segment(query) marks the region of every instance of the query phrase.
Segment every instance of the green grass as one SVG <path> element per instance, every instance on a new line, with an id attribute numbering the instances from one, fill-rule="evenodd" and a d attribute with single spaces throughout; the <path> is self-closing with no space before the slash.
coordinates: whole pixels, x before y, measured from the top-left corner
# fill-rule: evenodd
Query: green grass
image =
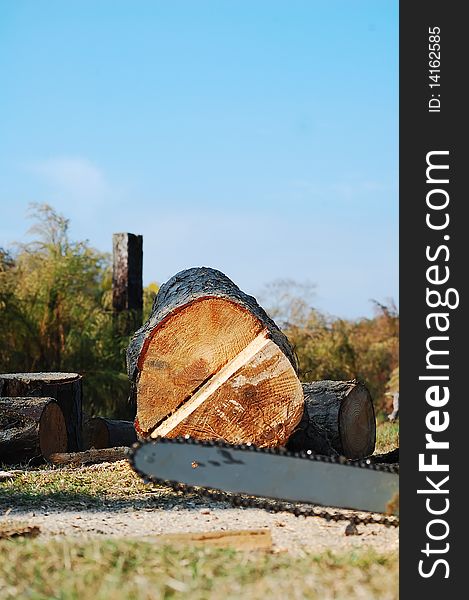
<path id="1" fill-rule="evenodd" d="M 84 539 L 19 539 L 0 542 L 0 599 L 108 600 L 190 598 L 194 600 L 242 599 L 283 600 L 348 599 L 393 600 L 398 598 L 398 559 L 396 553 L 380 554 L 365 550 L 340 554 L 304 552 L 299 555 L 238 552 L 224 549 L 185 547 L 173 548 L 136 540 Z M 180 501 L 180 495 L 163 486 L 146 486 L 125 462 L 89 467 L 41 468 L 23 471 L 16 478 L 0 483 L 0 513 L 9 509 L 28 510 L 37 507 L 79 510 L 102 507 L 119 509 L 127 506 L 140 507 L 168 507 Z M 377 452 L 386 452 L 399 445 L 399 425 L 382 422 L 377 429 Z M 204 501 L 193 495 L 190 499 L 193 504 Z"/>
<path id="2" fill-rule="evenodd" d="M 376 448 L 375 452 L 379 454 L 386 453 L 394 449 L 399 446 L 399 423 L 384 422 L 377 425 L 376 436 Z"/>
<path id="3" fill-rule="evenodd" d="M 397 554 L 381 555 L 367 551 L 335 555 L 331 553 L 315 554 L 309 553 L 296 557 L 286 554 L 249 553 L 223 549 L 161 547 L 148 542 L 91 540 L 78 542 L 65 540 L 33 541 L 0 541 L 0 554 L 9 558 L 0 562 L 0 597 L 5 600 L 16 599 L 107 600 L 192 598 L 191 600 L 245 599 L 302 600 L 355 599 L 386 600 L 397 599 L 398 565 Z"/>
<path id="4" fill-rule="evenodd" d="M 162 486 L 147 486 L 125 461 L 91 467 L 69 467 L 55 468 L 47 467 L 24 471 L 13 479 L 0 483 L 0 510 L 10 508 L 33 508 L 39 506 L 52 506 L 76 510 L 84 510 L 92 508 L 112 507 L 118 509 L 130 505 L 136 508 L 148 506 L 156 507 L 176 502 L 179 496 L 170 489 Z"/>
<path id="5" fill-rule="evenodd" d="M 0 483 L 0 511 L 10 508 L 27 509 L 41 506 L 83 510 L 102 507 L 123 508 L 128 505 L 136 508 L 149 506 L 161 507 L 176 503 L 181 495 L 164 486 L 146 486 L 126 462 L 120 462 L 90 467 L 69 467 L 55 468 L 48 466 L 24 471 L 13 479 Z M 386 453 L 399 445 L 399 424 L 386 422 L 377 425 L 376 453 Z M 203 501 L 197 495 L 191 495 L 191 501 L 196 503 Z"/>

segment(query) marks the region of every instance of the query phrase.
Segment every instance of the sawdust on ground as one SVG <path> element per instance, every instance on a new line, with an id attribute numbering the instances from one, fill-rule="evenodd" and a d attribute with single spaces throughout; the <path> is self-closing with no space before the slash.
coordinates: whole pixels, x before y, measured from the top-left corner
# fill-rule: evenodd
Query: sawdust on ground
<path id="1" fill-rule="evenodd" d="M 399 528 L 380 525 L 358 525 L 356 535 L 346 535 L 347 521 L 330 522 L 318 517 L 297 517 L 287 512 L 272 513 L 258 508 L 234 508 L 228 502 L 213 501 L 200 497 L 178 497 L 172 502 L 155 505 L 130 501 L 119 505 L 82 508 L 78 510 L 49 505 L 29 509 L 23 505 L 10 507 L 0 518 L 0 525 L 8 521 L 9 525 L 20 524 L 39 528 L 41 537 L 112 537 L 145 540 L 150 541 L 163 534 L 208 532 L 268 528 L 271 532 L 274 550 L 300 553 L 304 550 L 318 552 L 327 550 L 336 551 L 371 548 L 380 553 L 394 552 L 398 549 Z M 102 470 L 108 466 L 104 464 L 93 468 Z M 113 465 L 109 468 L 118 468 Z"/>
<path id="2" fill-rule="evenodd" d="M 177 505 L 169 509 L 149 508 L 145 509 L 97 510 L 72 511 L 35 509 L 34 511 L 12 511 L 7 517 L 9 522 L 27 523 L 31 526 L 39 526 L 42 536 L 89 536 L 121 537 L 150 540 L 160 534 L 268 528 L 271 532 L 275 549 L 298 553 L 304 550 L 319 552 L 327 550 L 338 551 L 357 549 L 372 548 L 380 553 L 398 550 L 398 528 L 386 528 L 382 525 L 358 525 L 358 535 L 345 535 L 347 521 L 328 522 L 321 518 L 297 517 L 289 513 L 269 513 L 261 509 L 248 508 L 244 509 L 208 503 L 204 508 L 189 506 L 187 502 L 182 501 Z"/>

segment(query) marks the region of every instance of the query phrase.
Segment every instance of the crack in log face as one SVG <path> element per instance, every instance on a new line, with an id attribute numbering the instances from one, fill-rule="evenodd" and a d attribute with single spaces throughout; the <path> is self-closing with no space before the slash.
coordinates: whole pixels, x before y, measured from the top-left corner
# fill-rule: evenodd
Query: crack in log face
<path id="1" fill-rule="evenodd" d="M 182 409 L 193 396 L 211 380 L 212 376 L 208 376 L 204 381 L 200 383 L 194 391 L 188 397 L 184 398 L 176 408 L 163 418 L 153 427 L 149 433 L 151 433 L 151 437 L 157 437 L 161 436 L 157 432 L 162 425 L 168 422 L 170 418 L 179 413 L 180 409 Z"/>
<path id="2" fill-rule="evenodd" d="M 173 412 L 184 399 L 190 397 L 198 387 L 246 347 L 263 329 L 262 324 L 252 315 L 235 304 L 219 298 L 211 298 L 196 301 L 185 306 L 173 315 L 169 315 L 153 332 L 144 356 L 139 358 L 140 374 L 137 384 L 137 415 L 140 429 L 145 432 L 152 430 L 156 424 Z M 169 365 L 169 369 L 153 369 L 150 365 L 155 361 L 163 362 Z"/>
<path id="3" fill-rule="evenodd" d="M 152 437 L 164 436 L 170 434 L 182 421 L 188 417 L 219 389 L 230 377 L 250 361 L 264 348 L 271 342 L 266 336 L 267 332 L 264 330 L 235 357 L 220 369 L 218 373 L 212 377 L 208 378 L 207 382 L 203 384 L 184 402 L 180 406 L 172 415 L 163 421 L 161 425 L 154 429 L 152 433 Z"/>
<path id="4" fill-rule="evenodd" d="M 267 369 L 274 365 L 274 375 L 260 378 L 260 383 L 233 386 L 233 380 L 241 374 L 247 379 L 250 372 L 254 375 L 251 363 L 247 362 L 230 378 L 204 399 L 190 415 L 179 414 L 180 421 L 171 432 L 162 433 L 170 437 L 187 434 L 200 439 L 223 439 L 231 443 L 244 443 L 248 441 L 259 446 L 284 445 L 292 429 L 301 418 L 303 407 L 301 391 L 296 386 L 296 381 L 291 378 L 291 365 L 271 340 L 266 340 L 266 347 L 258 353 L 256 359 L 261 354 L 279 353 L 273 361 L 257 361 L 258 368 Z M 278 367 L 278 362 L 283 362 L 283 370 Z"/>
<path id="5" fill-rule="evenodd" d="M 291 432 L 300 420 L 303 412 L 303 396 L 302 389 L 290 360 L 271 338 L 270 333 L 259 320 L 243 307 L 222 298 L 210 297 L 195 301 L 181 308 L 174 314 L 169 316 L 152 332 L 150 341 L 145 345 L 146 354 L 139 357 L 140 373 L 137 383 L 137 422 L 143 437 L 190 435 L 199 439 L 223 439 L 232 443 L 252 442 L 259 446 L 284 444 Z"/>

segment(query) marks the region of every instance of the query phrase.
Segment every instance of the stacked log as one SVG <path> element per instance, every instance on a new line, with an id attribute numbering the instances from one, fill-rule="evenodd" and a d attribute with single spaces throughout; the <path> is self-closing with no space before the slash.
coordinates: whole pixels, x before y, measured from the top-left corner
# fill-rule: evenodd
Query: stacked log
<path id="1" fill-rule="evenodd" d="M 92 448 L 99 449 L 109 448 L 121 446 L 130 446 L 137 441 L 134 425 L 131 421 L 115 420 L 102 417 L 95 417 L 87 420 L 84 426 L 84 430 L 83 435 L 85 448 L 88 449 Z"/>
<path id="2" fill-rule="evenodd" d="M 11 374 L 0 374 L 0 396 L 7 397 L 49 397 L 54 398 L 62 411 L 66 425 L 68 441 L 68 450 L 74 452 L 82 449 L 82 379 L 80 375 L 75 373 L 13 373 Z"/>
<path id="3" fill-rule="evenodd" d="M 252 443 L 262 447 L 284 445 L 302 417 L 304 404 L 302 387 L 298 379 L 295 356 L 286 337 L 253 298 L 242 291 L 220 271 L 204 267 L 189 269 L 177 274 L 160 288 L 148 320 L 133 336 L 127 352 L 128 373 L 132 383 L 132 395 L 137 405 L 136 429 L 141 437 L 190 435 L 200 439 L 223 439 L 230 443 Z"/>
<path id="4" fill-rule="evenodd" d="M 18 463 L 42 457 L 46 459 L 54 453 L 67 451 L 67 433 L 65 420 L 62 412 L 57 402 L 52 398 L 23 397 L 11 398 L 0 397 L 0 461 Z"/>
<path id="5" fill-rule="evenodd" d="M 356 380 L 346 381 L 334 381 L 326 380 L 303 384 L 305 403 L 304 414 L 297 428 L 288 441 L 287 448 L 292 451 L 301 451 L 310 450 L 316 453 L 326 455 L 339 455 L 354 459 L 364 458 L 372 454 L 375 448 L 376 432 L 376 425 L 372 398 L 366 386 Z"/>

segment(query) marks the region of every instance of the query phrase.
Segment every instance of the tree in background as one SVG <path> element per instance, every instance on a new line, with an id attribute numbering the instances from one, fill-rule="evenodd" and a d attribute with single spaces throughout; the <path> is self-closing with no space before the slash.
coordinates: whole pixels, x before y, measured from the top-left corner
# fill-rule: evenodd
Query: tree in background
<path id="1" fill-rule="evenodd" d="M 356 378 L 366 383 L 370 390 L 378 413 L 385 413 L 387 404 L 385 395 L 391 375 L 398 366 L 399 320 L 398 312 L 392 302 L 387 305 L 374 302 L 375 317 L 355 320 L 349 320 L 332 317 L 324 314 L 310 305 L 313 294 L 312 284 L 302 285 L 290 280 L 278 280 L 264 289 L 265 304 L 269 307 L 269 313 L 279 322 L 294 348 L 298 358 L 301 381 L 310 381 L 326 379 L 340 380 Z"/>
<path id="2" fill-rule="evenodd" d="M 4 372 L 55 371 L 78 372 L 84 375 L 84 397 L 86 409 L 93 414 L 98 413 L 131 418 L 133 410 L 127 403 L 129 385 L 125 370 L 125 349 L 129 339 L 121 336 L 113 328 L 112 309 L 112 275 L 109 255 L 97 251 L 86 242 L 73 242 L 69 236 L 69 221 L 48 205 L 33 205 L 31 213 L 35 223 L 29 232 L 35 237 L 31 243 L 18 245 L 16 253 L 0 251 L 0 336 L 2 343 L 0 350 L 0 370 Z M 155 292 L 155 283 L 150 290 L 145 290 L 145 297 L 149 302 Z"/>
<path id="3" fill-rule="evenodd" d="M 159 288 L 158 284 L 152 281 L 148 286 L 144 287 L 143 292 L 143 323 L 147 320 L 150 315 L 153 304 L 158 292 Z"/>
<path id="4" fill-rule="evenodd" d="M 386 389 L 387 387 L 387 392 L 391 393 L 399 392 L 399 366 L 397 366 L 392 372 L 387 384 Z"/>
<path id="5" fill-rule="evenodd" d="M 387 401 L 384 394 L 388 391 L 388 384 L 393 372 L 397 369 L 398 374 L 399 356 L 399 316 L 395 305 L 391 302 L 387 305 L 375 302 L 375 315 L 373 319 L 361 319 L 355 322 L 351 330 L 351 342 L 357 353 L 357 368 L 358 377 L 368 383 L 378 410 L 386 412 Z"/>

